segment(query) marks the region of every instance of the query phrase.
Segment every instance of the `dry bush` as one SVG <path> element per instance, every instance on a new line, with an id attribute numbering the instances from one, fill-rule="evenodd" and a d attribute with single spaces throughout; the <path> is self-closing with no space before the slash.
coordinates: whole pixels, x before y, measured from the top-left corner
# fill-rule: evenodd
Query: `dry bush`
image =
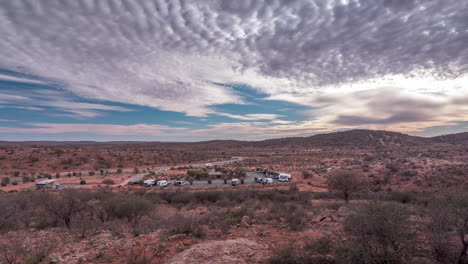
<path id="1" fill-rule="evenodd" d="M 46 234 L 33 235 L 25 231 L 20 231 L 16 232 L 12 232 L 4 235 L 0 241 L 0 263 L 12 264 L 21 263 L 27 264 L 40 263 L 46 259 L 56 246 L 56 242 L 53 238 Z"/>
<path id="2" fill-rule="evenodd" d="M 173 235 L 178 234 L 184 234 L 191 235 L 197 237 L 202 237 L 207 236 L 203 228 L 203 224 L 200 218 L 194 215 L 189 215 L 175 214 L 167 219 L 166 225 L 168 226 L 168 230 L 169 234 Z"/>

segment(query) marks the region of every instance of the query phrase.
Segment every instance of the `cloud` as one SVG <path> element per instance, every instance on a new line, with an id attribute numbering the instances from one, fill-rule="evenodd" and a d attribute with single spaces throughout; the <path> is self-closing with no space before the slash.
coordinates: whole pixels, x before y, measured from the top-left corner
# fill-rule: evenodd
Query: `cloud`
<path id="1" fill-rule="evenodd" d="M 123 107 L 103 104 L 79 102 L 74 101 L 71 95 L 63 91 L 46 90 L 43 89 L 39 90 L 30 90 L 26 92 L 22 91 L 4 91 L 0 90 L 0 104 L 0 108 L 12 108 L 29 110 L 34 111 L 42 111 L 46 107 L 50 107 L 60 111 L 57 113 L 51 113 L 51 115 L 55 115 L 66 116 L 79 119 L 95 117 L 103 115 L 103 111 L 109 111 L 128 112 L 133 110 Z"/>
<path id="2" fill-rule="evenodd" d="M 23 78 L 15 76 L 3 74 L 0 73 L 0 81 L 10 81 L 23 83 L 40 84 L 46 84 L 48 83 L 38 80 L 36 80 L 27 78 Z"/>
<path id="3" fill-rule="evenodd" d="M 244 83 L 271 99 L 291 102 L 311 107 L 309 124 L 319 127 L 362 126 L 392 126 L 397 129 L 406 126 L 416 129 L 466 118 L 468 109 L 459 105 L 444 106 L 440 103 L 453 102 L 456 93 L 460 97 L 467 96 L 468 44 L 468 2 L 456 0 L 374 0 L 274 1 L 268 2 L 247 0 L 167 1 L 45 1 L 25 0 L 21 1 L 1 1 L 0 6 L 0 67 L 40 76 L 60 84 L 68 91 L 83 98 L 139 105 L 204 117 L 215 113 L 212 106 L 222 104 L 245 104 L 243 96 L 230 87 L 216 85 L 213 83 Z M 388 111 L 372 104 L 381 104 L 380 95 L 393 94 L 408 94 L 414 102 L 434 103 L 436 108 L 432 113 L 427 106 L 423 111 L 409 109 L 405 106 L 386 104 Z M 114 109 L 95 109 L 101 106 L 76 106 L 67 110 L 78 116 L 92 117 L 104 110 L 121 111 Z M 263 120 L 258 116 L 232 116 L 228 117 L 246 121 Z"/>
<path id="4" fill-rule="evenodd" d="M 141 124 L 129 125 L 92 124 L 67 124 L 45 123 L 28 123 L 24 125 L 32 126 L 19 128 L 17 127 L 0 127 L 0 133 L 36 133 L 51 134 L 74 133 L 96 134 L 111 135 L 148 135 L 156 137 L 173 134 L 168 132 L 171 132 L 185 130 L 185 128 L 179 128 L 160 125 Z"/>
<path id="5" fill-rule="evenodd" d="M 216 113 L 219 115 L 228 117 L 233 119 L 244 120 L 252 120 L 250 121 L 257 120 L 273 120 L 283 116 L 282 115 L 272 114 L 254 114 L 238 115 L 226 113 Z"/>

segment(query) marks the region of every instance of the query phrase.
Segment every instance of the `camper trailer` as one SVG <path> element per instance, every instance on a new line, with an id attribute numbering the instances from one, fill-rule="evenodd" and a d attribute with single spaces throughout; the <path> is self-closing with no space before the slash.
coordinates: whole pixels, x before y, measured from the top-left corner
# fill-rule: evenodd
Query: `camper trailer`
<path id="1" fill-rule="evenodd" d="M 54 186 L 55 179 L 48 179 L 36 183 L 36 188 L 37 190 L 46 189 L 52 189 Z"/>
<path id="2" fill-rule="evenodd" d="M 155 185 L 156 183 L 157 182 L 153 179 L 148 179 L 150 180 L 145 180 L 144 182 L 144 186 L 146 187 L 150 187 Z"/>
<path id="3" fill-rule="evenodd" d="M 278 177 L 278 181 L 285 182 L 287 182 L 291 180 L 292 178 L 293 177 L 289 174 L 285 173 L 280 173 Z"/>
<path id="4" fill-rule="evenodd" d="M 177 186 L 182 186 L 186 185 L 186 182 L 182 180 L 179 180 L 175 181 L 174 185 Z"/>
<path id="5" fill-rule="evenodd" d="M 160 187 L 164 187 L 168 186 L 168 182 L 165 180 L 161 180 L 157 182 L 157 186 Z"/>
<path id="6" fill-rule="evenodd" d="M 236 186 L 240 184 L 240 180 L 235 178 L 231 180 L 231 184 L 232 186 Z"/>

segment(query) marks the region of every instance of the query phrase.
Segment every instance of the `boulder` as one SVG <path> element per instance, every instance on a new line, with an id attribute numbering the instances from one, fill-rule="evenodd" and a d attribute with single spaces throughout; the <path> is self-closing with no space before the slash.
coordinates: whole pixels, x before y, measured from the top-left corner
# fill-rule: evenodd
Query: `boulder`
<path id="1" fill-rule="evenodd" d="M 218 241 L 210 241 L 194 245 L 190 248 L 172 257 L 167 263 L 170 264 L 182 264 L 189 263 L 194 264 L 198 263 L 215 264 L 236 264 L 259 263 L 264 263 L 269 258 L 270 254 L 266 246 L 251 241 L 244 238 Z"/>

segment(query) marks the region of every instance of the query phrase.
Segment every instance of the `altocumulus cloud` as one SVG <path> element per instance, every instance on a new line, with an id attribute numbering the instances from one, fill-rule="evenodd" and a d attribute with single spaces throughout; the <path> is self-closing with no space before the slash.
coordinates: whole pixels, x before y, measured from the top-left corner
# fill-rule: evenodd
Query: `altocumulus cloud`
<path id="1" fill-rule="evenodd" d="M 244 83 L 266 95 L 266 99 L 287 101 L 315 107 L 307 113 L 312 117 L 301 124 L 319 128 L 362 127 L 374 126 L 415 131 L 431 126 L 468 119 L 468 108 L 455 102 L 467 97 L 468 45 L 468 2 L 456 0 L 426 0 L 264 1 L 227 0 L 223 1 L 105 1 L 79 1 L 75 0 L 53 1 L 20 0 L 0 2 L 0 67 L 38 75 L 64 84 L 64 88 L 80 97 L 139 105 L 180 112 L 193 116 L 216 114 L 210 106 L 229 103 L 244 104 L 244 98 L 231 88 L 213 83 Z M 277 116 L 229 116 L 240 120 L 273 119 Z M 389 97 L 392 103 L 375 104 Z"/>

